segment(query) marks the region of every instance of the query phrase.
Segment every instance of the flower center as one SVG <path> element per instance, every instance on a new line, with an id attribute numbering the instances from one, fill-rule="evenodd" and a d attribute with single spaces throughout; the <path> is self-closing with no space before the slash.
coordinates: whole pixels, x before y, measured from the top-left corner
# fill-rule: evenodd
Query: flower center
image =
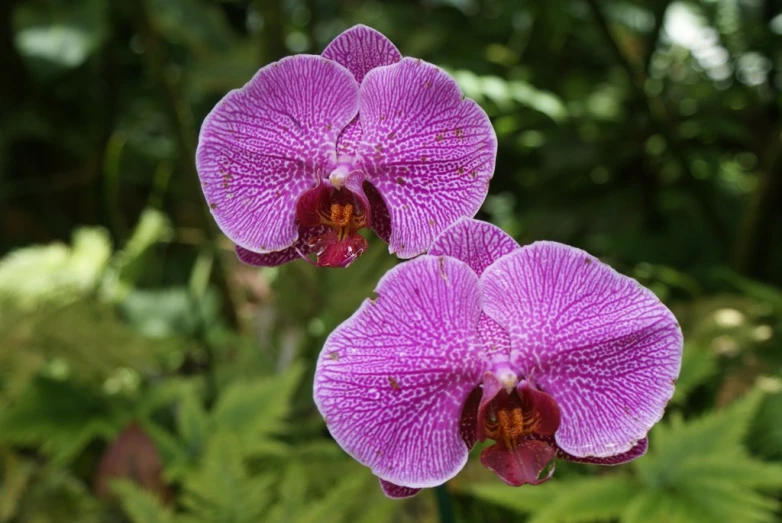
<path id="1" fill-rule="evenodd" d="M 318 208 L 318 215 L 320 224 L 331 227 L 339 240 L 350 236 L 360 229 L 366 226 L 366 214 L 360 211 L 360 206 L 355 206 L 351 203 L 340 203 L 340 198 L 335 198 L 333 194 L 330 199 Z M 352 194 L 345 189 L 333 191 L 336 193 L 345 193 Z M 345 196 L 341 194 L 337 196 Z"/>
<path id="2" fill-rule="evenodd" d="M 308 240 L 309 252 L 317 255 L 317 266 L 346 267 L 356 259 L 367 247 L 367 241 L 356 232 L 368 224 L 368 211 L 354 193 L 344 187 L 338 188 L 324 183 L 302 195 L 298 203 L 297 216 L 301 227 L 318 229 Z"/>
<path id="3" fill-rule="evenodd" d="M 547 480 L 553 471 L 553 465 L 545 471 L 556 455 L 556 449 L 553 438 L 560 423 L 560 412 L 555 400 L 524 379 L 512 388 L 510 376 L 501 371 L 497 373 L 488 372 L 484 375 L 483 388 L 475 426 L 475 436 L 478 441 L 493 440 L 497 443 L 484 449 L 481 454 L 481 463 L 494 472 L 508 484 L 516 486 L 527 483 L 536 484 Z"/>

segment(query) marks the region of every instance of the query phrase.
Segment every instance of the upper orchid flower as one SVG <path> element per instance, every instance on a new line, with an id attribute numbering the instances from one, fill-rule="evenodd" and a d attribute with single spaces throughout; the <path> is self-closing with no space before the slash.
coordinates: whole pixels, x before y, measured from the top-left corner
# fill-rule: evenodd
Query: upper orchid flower
<path id="1" fill-rule="evenodd" d="M 475 102 L 464 98 L 454 80 L 438 67 L 416 59 L 404 58 L 388 39 L 370 27 L 358 25 L 339 35 L 321 55 L 291 56 L 262 68 L 243 88 L 229 92 L 207 117 L 201 129 L 197 154 L 197 167 L 205 196 L 219 227 L 236 244 L 239 258 L 254 265 L 272 266 L 315 254 L 319 266 L 346 267 L 364 251 L 368 243 L 356 231 L 367 226 L 389 244 L 390 251 L 405 259 L 425 252 L 438 234 L 462 216 L 473 216 L 482 204 L 494 169 L 497 141 L 487 116 Z"/>
<path id="2" fill-rule="evenodd" d="M 429 254 L 397 266 L 380 279 L 376 299 L 367 299 L 358 311 L 330 335 L 318 360 L 314 388 L 315 401 L 336 441 L 357 460 L 371 468 L 389 497 L 406 497 L 449 480 L 466 464 L 468 452 L 477 441 L 493 440 L 497 443 L 482 450 L 481 462 L 509 485 L 538 484 L 552 476 L 554 458 L 609 465 L 625 462 L 645 454 L 647 432 L 660 418 L 673 392 L 681 361 L 682 335 L 674 316 L 651 292 L 579 249 L 552 242 L 539 242 L 521 248 L 496 226 L 464 218 L 438 236 Z"/>

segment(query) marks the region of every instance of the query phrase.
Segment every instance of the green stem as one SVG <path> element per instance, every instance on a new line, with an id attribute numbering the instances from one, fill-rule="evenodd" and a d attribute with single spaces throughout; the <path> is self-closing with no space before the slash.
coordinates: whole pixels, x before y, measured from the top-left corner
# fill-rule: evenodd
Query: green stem
<path id="1" fill-rule="evenodd" d="M 453 508 L 451 501 L 451 497 L 445 484 L 436 487 L 435 492 L 437 503 L 440 523 L 455 523 L 455 518 Z"/>

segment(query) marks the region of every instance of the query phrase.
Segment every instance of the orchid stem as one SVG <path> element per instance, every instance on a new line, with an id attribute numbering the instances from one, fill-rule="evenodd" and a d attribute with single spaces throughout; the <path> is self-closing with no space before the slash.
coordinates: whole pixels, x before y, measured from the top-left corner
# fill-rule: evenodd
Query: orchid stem
<path id="1" fill-rule="evenodd" d="M 451 499 L 450 493 L 445 485 L 440 485 L 435 488 L 435 494 L 436 496 L 440 523 L 454 523 L 455 519 Z"/>

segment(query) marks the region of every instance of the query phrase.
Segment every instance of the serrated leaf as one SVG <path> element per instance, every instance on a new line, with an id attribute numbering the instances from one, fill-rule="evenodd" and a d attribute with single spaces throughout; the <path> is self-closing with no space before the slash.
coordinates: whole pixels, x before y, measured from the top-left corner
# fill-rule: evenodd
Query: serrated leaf
<path id="1" fill-rule="evenodd" d="M 222 393 L 218 399 L 211 417 L 215 427 L 222 431 L 227 431 L 238 436 L 244 449 L 251 449 L 256 442 L 262 440 L 264 436 L 283 433 L 285 429 L 284 420 L 289 411 L 291 397 L 299 382 L 302 372 L 302 367 L 294 367 L 283 374 L 261 378 L 251 382 L 247 381 L 231 383 Z"/>
<path id="2" fill-rule="evenodd" d="M 112 490 L 119 496 L 121 504 L 125 512 L 133 523 L 173 523 L 174 519 L 174 514 L 163 506 L 155 495 L 126 480 L 115 480 L 112 484 Z"/>

